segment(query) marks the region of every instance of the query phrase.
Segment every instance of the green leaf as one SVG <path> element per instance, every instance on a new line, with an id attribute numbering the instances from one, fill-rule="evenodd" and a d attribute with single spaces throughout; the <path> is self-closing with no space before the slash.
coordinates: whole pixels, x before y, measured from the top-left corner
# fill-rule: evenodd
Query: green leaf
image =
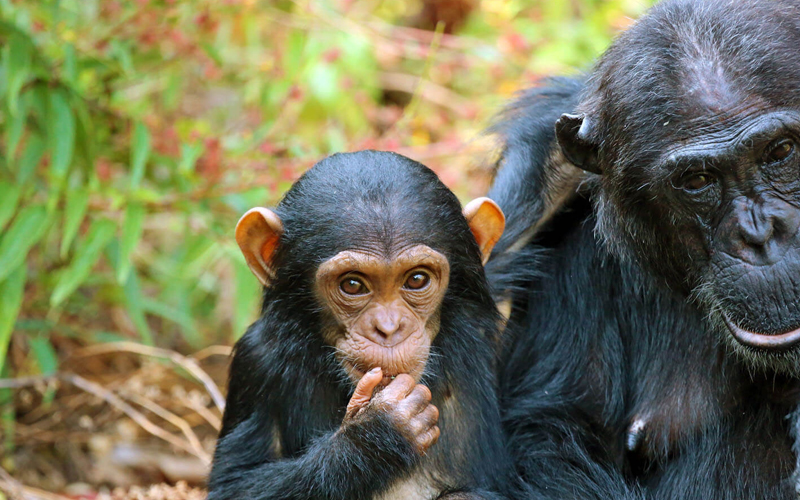
<path id="1" fill-rule="evenodd" d="M 143 222 L 145 213 L 143 205 L 139 203 L 131 203 L 127 208 L 123 225 L 121 240 L 119 247 L 119 254 L 117 270 L 117 279 L 120 284 L 124 284 L 126 282 L 132 266 L 131 257 L 132 251 L 139 243 L 142 233 Z"/>
<path id="2" fill-rule="evenodd" d="M 300 72 L 304 60 L 303 56 L 307 39 L 307 35 L 298 30 L 293 30 L 288 37 L 282 57 L 285 74 L 285 79 L 291 81 Z"/>
<path id="3" fill-rule="evenodd" d="M 33 86 L 29 92 L 30 94 L 29 102 L 30 112 L 35 115 L 41 120 L 40 123 L 44 123 L 45 128 L 48 124 L 48 119 L 49 113 L 48 109 L 49 103 L 49 96 L 52 91 L 50 87 L 42 84 L 38 84 Z"/>
<path id="4" fill-rule="evenodd" d="M 51 306 L 55 307 L 59 305 L 85 281 L 99 257 L 102 250 L 113 237 L 116 231 L 116 225 L 112 221 L 105 219 L 99 219 L 92 223 L 84 243 L 76 258 L 60 277 L 50 299 Z"/>
<path id="5" fill-rule="evenodd" d="M 55 181 L 60 185 L 66 177 L 72 160 L 75 142 L 75 118 L 68 102 L 63 93 L 59 91 L 54 91 L 49 93 L 48 120 L 48 144 L 51 156 L 50 169 Z"/>
<path id="6" fill-rule="evenodd" d="M 28 182 L 33 175 L 42 158 L 46 147 L 44 141 L 38 135 L 32 134 L 28 136 L 26 146 L 18 165 L 17 176 L 17 184 L 22 185 Z"/>
<path id="7" fill-rule="evenodd" d="M 133 323 L 140 335 L 142 342 L 148 345 L 154 345 L 153 337 L 148 325 L 144 311 L 143 300 L 136 273 L 130 273 L 126 282 L 123 288 L 126 310 L 130 316 Z"/>
<path id="8" fill-rule="evenodd" d="M 0 296 L 4 299 L 0 301 L 0 373 L 2 373 L 7 349 L 16 320 L 20 311 L 24 293 L 24 287 L 26 279 L 26 264 L 19 265 L 3 282 L 0 282 Z"/>
<path id="9" fill-rule="evenodd" d="M 10 162 L 15 158 L 18 146 L 23 134 L 27 120 L 28 110 L 27 102 L 24 98 L 19 103 L 17 112 L 9 117 L 9 123 L 6 129 L 6 157 Z"/>
<path id="10" fill-rule="evenodd" d="M 0 180 L 0 231 L 4 228 L 5 224 L 10 220 L 17 206 L 21 192 L 19 187 L 12 183 Z"/>
<path id="11" fill-rule="evenodd" d="M 190 310 L 173 306 L 161 300 L 143 298 L 142 305 L 145 311 L 152 314 L 173 322 L 180 326 L 185 339 L 194 347 L 202 348 L 202 338 L 199 334 L 196 327 Z"/>
<path id="12" fill-rule="evenodd" d="M 60 249 L 60 255 L 63 259 L 67 254 L 72 243 L 84 218 L 88 204 L 88 193 L 86 189 L 82 188 L 76 188 L 67 190 L 66 197 L 66 204 L 64 214 L 64 223 L 62 239 Z"/>
<path id="13" fill-rule="evenodd" d="M 82 159 L 86 166 L 88 171 L 88 176 L 95 176 L 96 174 L 94 167 L 96 152 L 96 147 L 95 143 L 96 133 L 91 117 L 84 101 L 78 101 L 74 107 L 76 119 L 76 154 Z"/>
<path id="14" fill-rule="evenodd" d="M 179 103 L 182 96 L 182 88 L 183 82 L 180 73 L 172 73 L 168 76 L 166 85 L 161 95 L 163 104 L 167 111 L 171 111 L 175 110 Z"/>
<path id="15" fill-rule="evenodd" d="M 24 262 L 30 249 L 43 235 L 47 227 L 47 212 L 43 206 L 31 206 L 21 210 L 10 227 L 5 233 L 0 244 L 0 281 L 4 280 L 7 276 Z"/>
<path id="16" fill-rule="evenodd" d="M 204 51 L 219 67 L 225 67 L 225 62 L 223 58 L 220 54 L 216 47 L 210 43 L 206 42 L 201 42 L 201 47 Z"/>
<path id="17" fill-rule="evenodd" d="M 67 44 L 64 49 L 64 60 L 62 68 L 62 78 L 69 84 L 74 86 L 77 81 L 77 65 L 76 52 L 73 44 Z"/>
<path id="18" fill-rule="evenodd" d="M 18 100 L 20 92 L 30 75 L 31 64 L 33 52 L 33 46 L 29 39 L 19 32 L 14 32 L 10 37 L 6 50 L 7 88 L 7 103 L 12 115 L 16 115 L 18 111 Z"/>
<path id="19" fill-rule="evenodd" d="M 58 367 L 58 357 L 48 338 L 42 337 L 33 337 L 29 339 L 29 345 L 31 349 L 43 375 L 50 375 L 56 372 Z"/>
<path id="20" fill-rule="evenodd" d="M 131 176 L 130 185 L 133 190 L 138 188 L 144 175 L 146 163 L 150 153 L 150 134 L 146 126 L 140 122 L 136 122 L 132 139 L 131 162 Z"/>
<path id="21" fill-rule="evenodd" d="M 185 143 L 181 145 L 181 155 L 178 166 L 178 171 L 185 176 L 193 171 L 197 160 L 199 159 L 203 152 L 203 146 L 200 144 L 187 144 Z"/>
<path id="22" fill-rule="evenodd" d="M 112 39 L 110 43 L 110 54 L 115 56 L 126 76 L 131 76 L 135 71 L 133 64 L 133 60 L 130 49 L 127 45 L 116 39 Z"/>

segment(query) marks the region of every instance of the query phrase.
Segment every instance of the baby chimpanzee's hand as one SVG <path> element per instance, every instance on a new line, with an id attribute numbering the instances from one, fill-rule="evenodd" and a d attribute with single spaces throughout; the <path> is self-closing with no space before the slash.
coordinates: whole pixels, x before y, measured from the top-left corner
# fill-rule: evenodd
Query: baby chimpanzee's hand
<path id="1" fill-rule="evenodd" d="M 402 434 L 423 454 L 437 441 L 440 434 L 438 425 L 439 411 L 431 402 L 431 392 L 426 386 L 416 383 L 410 375 L 400 374 L 385 388 L 373 396 L 373 392 L 383 379 L 381 368 L 375 368 L 363 376 L 359 382 L 349 403 L 345 414 L 344 423 L 354 422 L 362 418 L 368 418 L 369 413 L 376 412 L 386 414 Z"/>

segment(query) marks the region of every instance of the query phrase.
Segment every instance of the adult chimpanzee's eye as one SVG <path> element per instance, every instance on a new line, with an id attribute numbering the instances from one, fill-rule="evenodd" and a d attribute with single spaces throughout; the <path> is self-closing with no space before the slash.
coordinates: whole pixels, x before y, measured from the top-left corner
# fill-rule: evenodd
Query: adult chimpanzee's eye
<path id="1" fill-rule="evenodd" d="M 357 279 L 350 277 L 344 279 L 340 284 L 340 288 L 345 294 L 352 295 L 358 295 L 366 293 L 367 289 L 363 283 Z"/>
<path id="2" fill-rule="evenodd" d="M 689 192 L 697 192 L 701 191 L 715 182 L 716 178 L 711 174 L 707 172 L 699 172 L 701 173 L 692 174 L 683 178 L 681 181 L 681 188 Z"/>
<path id="3" fill-rule="evenodd" d="M 783 161 L 790 157 L 794 153 L 795 145 L 793 141 L 789 139 L 782 139 L 777 142 L 769 151 L 766 158 L 767 163 L 775 163 Z"/>
<path id="4" fill-rule="evenodd" d="M 418 290 L 424 288 L 428 284 L 430 280 L 429 276 L 425 273 L 421 272 L 415 272 L 406 279 L 405 287 L 412 290 Z"/>

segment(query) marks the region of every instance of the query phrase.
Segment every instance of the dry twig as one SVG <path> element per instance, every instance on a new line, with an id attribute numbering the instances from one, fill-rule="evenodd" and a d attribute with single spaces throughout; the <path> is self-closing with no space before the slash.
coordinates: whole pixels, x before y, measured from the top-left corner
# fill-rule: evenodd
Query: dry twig
<path id="1" fill-rule="evenodd" d="M 56 380 L 67 382 L 105 401 L 119 410 L 129 417 L 143 429 L 151 434 L 208 463 L 210 459 L 208 455 L 204 450 L 199 455 L 191 444 L 184 441 L 154 424 L 143 414 L 126 402 L 119 396 L 97 384 L 75 374 L 69 373 L 61 373 L 50 376 L 34 377 L 28 377 L 16 379 L 0 379 L 0 388 L 18 388 L 35 385 Z"/>
<path id="2" fill-rule="evenodd" d="M 183 368 L 203 384 L 220 412 L 224 413 L 225 399 L 212 378 L 199 366 L 194 358 L 184 356 L 174 351 L 144 345 L 131 342 L 113 342 L 86 347 L 73 353 L 74 357 L 97 355 L 112 352 L 129 352 L 157 358 L 167 359 Z"/>
<path id="3" fill-rule="evenodd" d="M 380 74 L 380 81 L 383 88 L 389 90 L 394 90 L 416 95 L 423 99 L 448 109 L 461 118 L 468 118 L 470 103 L 464 98 L 446 87 L 434 83 L 430 81 L 414 75 L 403 73 L 384 72 Z"/>
<path id="4" fill-rule="evenodd" d="M 202 455 L 196 453 L 194 447 L 154 424 L 141 413 L 123 400 L 115 394 L 99 385 L 89 381 L 75 374 L 60 374 L 59 378 L 69 382 L 83 390 L 91 393 L 102 399 L 124 413 L 146 431 L 159 438 L 203 460 L 208 460 L 208 454 L 203 451 Z"/>
<path id="5" fill-rule="evenodd" d="M 197 436 L 190 425 L 182 418 L 159 405 L 153 401 L 136 394 L 126 394 L 125 397 L 152 412 L 181 430 L 191 446 L 195 450 L 194 455 L 200 458 L 205 463 L 210 463 L 211 458 L 203 448 Z"/>
<path id="6" fill-rule="evenodd" d="M 0 492 L 5 493 L 10 500 L 69 500 L 69 498 L 64 496 L 44 491 L 36 488 L 25 486 L 15 479 L 4 469 L 0 466 Z"/>
<path id="7" fill-rule="evenodd" d="M 180 397 L 179 399 L 182 404 L 195 412 L 217 431 L 221 431 L 221 419 L 206 407 L 189 397 Z"/>
<path id="8" fill-rule="evenodd" d="M 207 358 L 215 355 L 229 357 L 233 353 L 233 348 L 229 346 L 219 345 L 212 345 L 198 351 L 191 356 L 197 361 L 201 361 Z"/>

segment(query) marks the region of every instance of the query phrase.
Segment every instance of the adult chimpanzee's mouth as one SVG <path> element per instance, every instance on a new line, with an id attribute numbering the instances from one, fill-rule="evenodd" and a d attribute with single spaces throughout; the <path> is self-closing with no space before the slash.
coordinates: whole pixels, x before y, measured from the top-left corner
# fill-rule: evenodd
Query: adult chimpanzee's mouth
<path id="1" fill-rule="evenodd" d="M 790 349 L 800 344 L 800 327 L 792 330 L 781 333 L 768 334 L 749 331 L 738 326 L 724 313 L 722 315 L 726 325 L 735 339 L 744 346 L 772 351 L 782 351 Z"/>

